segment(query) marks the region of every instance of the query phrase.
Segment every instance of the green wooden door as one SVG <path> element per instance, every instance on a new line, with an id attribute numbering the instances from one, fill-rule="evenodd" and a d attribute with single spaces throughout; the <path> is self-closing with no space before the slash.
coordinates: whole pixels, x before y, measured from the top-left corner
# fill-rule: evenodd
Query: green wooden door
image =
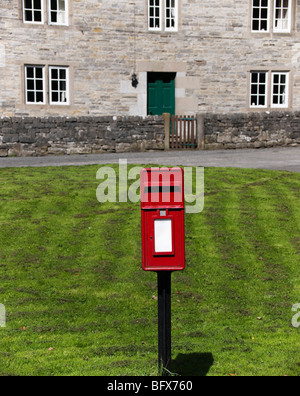
<path id="1" fill-rule="evenodd" d="M 148 73 L 148 115 L 161 115 L 164 113 L 169 113 L 174 116 L 175 112 L 175 81 L 176 73 Z"/>

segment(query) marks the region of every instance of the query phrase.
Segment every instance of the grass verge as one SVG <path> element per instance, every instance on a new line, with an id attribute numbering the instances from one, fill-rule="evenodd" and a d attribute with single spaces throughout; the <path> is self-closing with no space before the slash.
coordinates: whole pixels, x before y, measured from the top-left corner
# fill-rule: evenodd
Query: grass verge
<path id="1" fill-rule="evenodd" d="M 6 306 L 7 326 L 0 329 L 0 375 L 157 375 L 157 307 L 156 274 L 142 272 L 141 263 L 140 203 L 99 203 L 96 199 L 96 189 L 99 182 L 96 178 L 97 166 L 78 167 L 11 169 L 0 169 L 0 302 Z M 292 306 L 300 301 L 299 255 L 300 251 L 300 175 L 284 172 L 231 169 L 205 169 L 205 208 L 203 213 L 186 215 L 186 271 L 172 274 L 172 317 L 173 371 L 180 375 L 300 375 L 299 343 L 299 329 L 292 327 Z"/>

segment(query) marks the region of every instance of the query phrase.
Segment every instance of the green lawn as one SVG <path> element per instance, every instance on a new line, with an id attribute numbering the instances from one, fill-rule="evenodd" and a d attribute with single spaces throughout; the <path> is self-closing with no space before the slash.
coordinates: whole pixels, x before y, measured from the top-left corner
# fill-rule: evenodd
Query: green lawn
<path id="1" fill-rule="evenodd" d="M 6 306 L 7 326 L 0 329 L 0 375 L 157 375 L 157 306 L 156 273 L 143 273 L 141 266 L 140 203 L 114 203 L 100 204 L 96 199 L 96 189 L 99 183 L 96 179 L 97 166 L 79 167 L 12 169 L 0 169 L 0 302 Z M 283 375 L 300 376 L 299 340 L 300 330 L 292 326 L 292 306 L 300 301 L 300 175 L 282 172 L 229 169 L 205 169 L 205 208 L 202 213 L 186 215 L 186 271 L 172 274 L 172 340 L 173 372 L 182 375 Z"/>

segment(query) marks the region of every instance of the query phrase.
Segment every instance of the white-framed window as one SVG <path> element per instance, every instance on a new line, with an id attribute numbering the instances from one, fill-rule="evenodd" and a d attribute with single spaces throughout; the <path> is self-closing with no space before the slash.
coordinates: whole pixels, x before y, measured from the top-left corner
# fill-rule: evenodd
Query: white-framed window
<path id="1" fill-rule="evenodd" d="M 48 15 L 48 21 L 45 22 L 51 25 L 57 25 L 68 26 L 69 20 L 68 22 L 69 6 L 69 0 L 22 0 L 23 12 L 23 23 L 40 24 L 45 24 L 44 16 L 44 7 L 47 7 L 48 12 L 45 16 L 46 20 Z"/>
<path id="2" fill-rule="evenodd" d="M 51 105 L 70 105 L 69 74 L 69 67 L 65 66 L 25 65 L 25 104 L 33 104 L 46 105 L 47 103 Z M 47 79 L 49 85 L 47 86 Z"/>
<path id="3" fill-rule="evenodd" d="M 178 0 L 164 0 L 166 1 L 165 14 L 165 30 L 168 31 L 177 31 L 178 29 Z"/>
<path id="4" fill-rule="evenodd" d="M 68 25 L 68 0 L 48 0 L 48 12 L 49 24 L 54 25 Z"/>
<path id="5" fill-rule="evenodd" d="M 278 108 L 284 108 L 288 107 L 289 89 L 289 73 L 287 72 L 272 72 L 272 82 L 271 103 L 271 107 Z"/>
<path id="6" fill-rule="evenodd" d="M 292 28 L 292 18 L 293 0 L 252 0 L 252 5 L 251 32 L 268 32 L 272 31 L 274 33 L 290 33 Z"/>
<path id="7" fill-rule="evenodd" d="M 23 2 L 23 19 L 24 23 L 29 23 L 42 24 L 44 23 L 43 8 L 43 0 L 22 0 Z"/>
<path id="8" fill-rule="evenodd" d="M 49 75 L 50 97 L 50 105 L 69 105 L 69 67 L 64 67 L 50 66 L 49 69 Z"/>
<path id="9" fill-rule="evenodd" d="M 272 0 L 252 0 L 252 31 L 255 32 L 268 32 L 269 30 L 269 2 Z"/>
<path id="10" fill-rule="evenodd" d="M 291 26 L 292 4 L 292 0 L 275 0 L 274 9 L 274 32 L 290 32 L 291 30 Z"/>
<path id="11" fill-rule="evenodd" d="M 148 0 L 148 26 L 149 30 L 153 30 L 160 31 L 161 29 L 161 21 L 162 17 L 161 2 L 164 0 Z"/>
<path id="12" fill-rule="evenodd" d="M 251 71 L 250 84 L 250 107 L 255 108 L 263 108 L 267 107 L 267 100 L 268 78 L 268 72 L 260 71 L 253 71 L 252 73 Z"/>
<path id="13" fill-rule="evenodd" d="M 178 31 L 178 0 L 148 0 L 148 31 L 159 31 L 174 32 Z"/>
<path id="14" fill-rule="evenodd" d="M 289 88 L 290 72 L 286 71 L 250 71 L 250 108 L 289 108 Z"/>
<path id="15" fill-rule="evenodd" d="M 45 66 L 41 66 L 25 65 L 25 84 L 26 104 L 45 104 Z"/>

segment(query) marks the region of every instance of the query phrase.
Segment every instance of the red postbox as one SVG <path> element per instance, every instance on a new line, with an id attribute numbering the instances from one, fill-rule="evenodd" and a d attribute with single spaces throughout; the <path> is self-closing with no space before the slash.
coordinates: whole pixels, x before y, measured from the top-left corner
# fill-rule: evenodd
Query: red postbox
<path id="1" fill-rule="evenodd" d="M 141 198 L 142 220 L 142 233 L 143 269 L 146 271 L 169 271 L 184 270 L 185 266 L 185 248 L 184 215 L 184 193 L 183 170 L 180 168 L 152 168 L 141 170 Z"/>

